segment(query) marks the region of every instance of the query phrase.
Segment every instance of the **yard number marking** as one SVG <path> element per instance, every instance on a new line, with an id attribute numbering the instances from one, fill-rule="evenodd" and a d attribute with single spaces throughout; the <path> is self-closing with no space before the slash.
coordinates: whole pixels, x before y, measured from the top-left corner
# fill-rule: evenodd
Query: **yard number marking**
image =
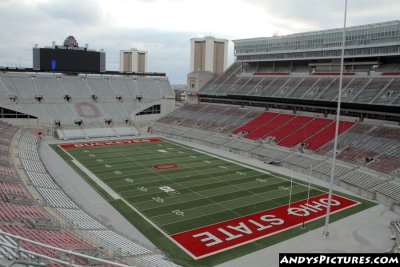
<path id="1" fill-rule="evenodd" d="M 180 210 L 175 210 L 171 212 L 178 216 L 184 216 L 184 212 Z"/>
<path id="2" fill-rule="evenodd" d="M 160 197 L 152 197 L 152 201 L 153 200 L 156 202 L 160 203 L 164 203 L 164 199 Z"/>
<path id="3" fill-rule="evenodd" d="M 143 192 L 147 192 L 149 190 L 147 188 L 142 186 L 143 187 L 138 187 L 137 189 Z"/>
<path id="4" fill-rule="evenodd" d="M 160 189 L 160 190 L 170 195 L 172 195 L 181 194 L 169 186 L 162 186 L 158 188 Z"/>

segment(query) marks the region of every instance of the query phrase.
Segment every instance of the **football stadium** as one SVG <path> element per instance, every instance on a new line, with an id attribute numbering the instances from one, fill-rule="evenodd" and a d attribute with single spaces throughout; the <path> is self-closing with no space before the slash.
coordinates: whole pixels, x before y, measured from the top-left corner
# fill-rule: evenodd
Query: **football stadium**
<path id="1" fill-rule="evenodd" d="M 343 46 L 343 29 L 329 29 L 269 37 L 233 40 L 235 61 L 219 73 L 193 71 L 188 77 L 185 103 L 178 106 L 167 73 L 135 71 L 106 71 L 106 52 L 81 47 L 73 36 L 68 36 L 62 44 L 49 47 L 33 47 L 33 68 L 0 68 L 0 266 L 138 266 L 159 267 L 194 266 L 278 266 L 279 252 L 318 253 L 400 253 L 400 20 L 346 27 Z M 195 39 L 194 43 L 204 48 L 206 43 Z"/>

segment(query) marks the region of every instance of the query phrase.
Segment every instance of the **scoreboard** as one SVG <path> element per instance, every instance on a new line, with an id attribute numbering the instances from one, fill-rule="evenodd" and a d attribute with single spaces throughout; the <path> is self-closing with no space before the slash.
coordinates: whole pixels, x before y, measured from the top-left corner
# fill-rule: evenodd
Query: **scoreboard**
<path id="1" fill-rule="evenodd" d="M 51 48 L 33 48 L 33 69 L 40 71 L 69 72 L 81 72 L 96 73 L 105 72 L 105 53 L 96 51 L 89 50 L 86 48 L 79 47 L 78 44 L 73 36 L 69 36 L 65 41 L 63 46 L 55 46 Z"/>
<path id="2" fill-rule="evenodd" d="M 40 71 L 59 71 L 82 72 L 101 72 L 101 57 L 100 52 L 80 50 L 62 49 L 40 48 L 39 51 Z"/>

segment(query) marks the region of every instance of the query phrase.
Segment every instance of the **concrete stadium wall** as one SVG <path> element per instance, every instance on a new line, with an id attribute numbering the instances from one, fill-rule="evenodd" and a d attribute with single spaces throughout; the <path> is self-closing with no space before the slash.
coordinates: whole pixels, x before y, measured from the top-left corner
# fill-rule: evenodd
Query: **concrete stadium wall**
<path id="1" fill-rule="evenodd" d="M 392 209 L 395 213 L 400 214 L 400 203 L 395 203 L 392 207 Z M 399 242 L 399 246 L 400 248 L 400 244 Z M 399 240 L 400 242 L 400 239 Z"/>
<path id="2" fill-rule="evenodd" d="M 362 196 L 363 197 L 371 200 L 375 200 L 376 198 L 376 194 L 367 190 L 361 188 L 347 183 L 343 181 L 339 181 L 339 186 L 343 188 L 347 189 L 357 194 Z"/>
<path id="3" fill-rule="evenodd" d="M 394 206 L 394 200 L 390 198 L 385 195 L 382 194 L 378 192 L 376 194 L 376 200 L 391 208 L 394 208 L 395 204 Z"/>

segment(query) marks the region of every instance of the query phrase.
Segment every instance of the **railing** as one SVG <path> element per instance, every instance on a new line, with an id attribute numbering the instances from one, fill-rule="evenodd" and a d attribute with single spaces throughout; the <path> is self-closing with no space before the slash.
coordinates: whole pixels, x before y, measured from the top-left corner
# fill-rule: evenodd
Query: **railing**
<path id="1" fill-rule="evenodd" d="M 10 237 L 16 241 L 17 246 L 0 241 L 0 245 L 8 247 L 17 251 L 17 254 L 20 256 L 22 252 L 44 259 L 52 261 L 71 266 L 81 267 L 83 265 L 75 264 L 74 262 L 74 258 L 73 256 L 82 258 L 88 260 L 94 260 L 94 261 L 106 264 L 110 264 L 114 266 L 125 267 L 129 267 L 129 265 L 118 263 L 87 255 L 68 250 L 63 249 L 55 247 L 25 238 L 16 235 L 10 234 L 0 230 L 0 234 L 6 236 Z M 29 250 L 25 249 L 20 246 L 21 241 L 27 242 L 32 244 L 38 246 L 55 251 L 60 252 L 65 255 L 68 261 L 55 258 L 39 253 Z"/>

